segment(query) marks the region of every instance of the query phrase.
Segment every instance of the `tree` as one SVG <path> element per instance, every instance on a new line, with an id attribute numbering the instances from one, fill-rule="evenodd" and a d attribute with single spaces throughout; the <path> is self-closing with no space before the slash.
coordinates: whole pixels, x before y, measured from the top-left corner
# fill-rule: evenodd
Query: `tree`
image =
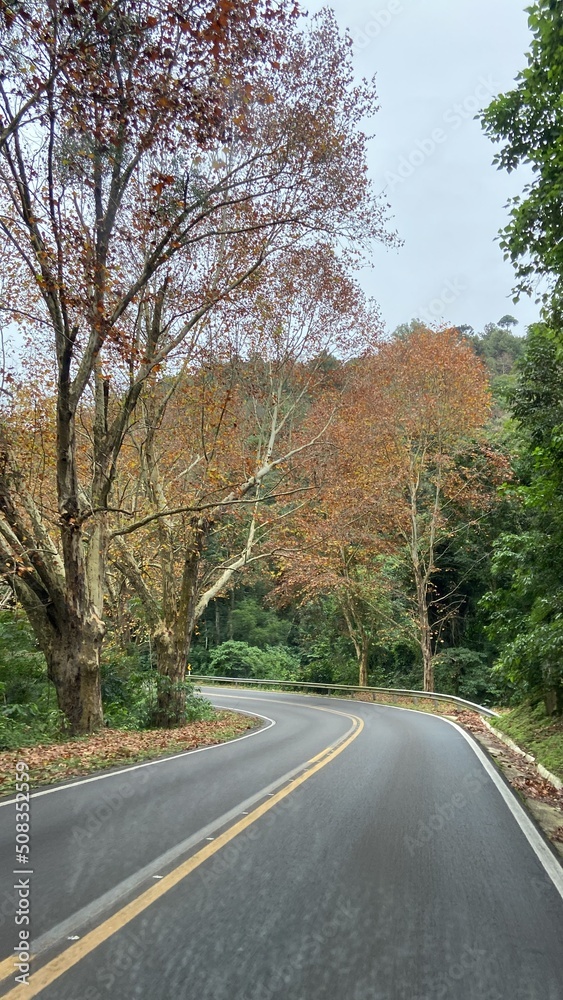
<path id="1" fill-rule="evenodd" d="M 412 582 L 413 618 L 423 660 L 424 690 L 433 690 L 433 662 L 442 626 L 457 606 L 455 593 L 439 594 L 433 585 L 443 544 L 459 527 L 459 513 L 463 510 L 462 521 L 474 518 L 481 505 L 490 501 L 489 481 L 497 459 L 476 443 L 489 414 L 490 400 L 486 373 L 466 341 L 454 330 L 434 331 L 418 327 L 409 334 L 385 344 L 363 366 L 355 387 L 353 439 L 347 446 L 356 470 L 356 480 L 378 513 L 383 540 L 393 552 L 403 550 L 408 557 Z"/>
<path id="2" fill-rule="evenodd" d="M 525 198 L 512 200 L 511 221 L 501 235 L 501 245 L 516 268 L 516 293 L 537 291 L 549 325 L 533 328 L 511 403 L 521 438 L 516 464 L 523 482 L 516 494 L 524 504 L 521 532 L 500 535 L 494 562 L 496 588 L 483 599 L 490 616 L 489 633 L 501 646 L 500 670 L 534 697 L 544 697 L 547 713 L 563 710 L 561 667 L 562 636 L 559 626 L 562 597 L 557 569 L 562 525 L 560 474 L 561 329 L 563 317 L 563 110 L 561 99 L 563 80 L 563 9 L 554 0 L 539 0 L 528 9 L 532 40 L 528 63 L 512 91 L 495 99 L 483 115 L 484 130 L 495 141 L 505 144 L 495 159 L 499 167 L 511 171 L 524 162 L 531 166 L 535 177 L 525 190 Z"/>
<path id="3" fill-rule="evenodd" d="M 360 683 L 366 683 L 369 647 L 386 623 L 396 628 L 392 613 L 393 595 L 404 627 L 404 602 L 397 593 L 396 574 L 385 571 L 388 556 L 406 555 L 412 584 L 410 625 L 406 631 L 415 632 L 422 654 L 425 690 L 433 690 L 433 662 L 443 625 L 458 607 L 457 592 L 439 593 L 433 584 L 447 539 L 491 500 L 491 486 L 499 476 L 498 457 L 477 440 L 489 414 L 490 400 L 486 372 L 466 340 L 455 330 L 433 331 L 416 324 L 352 365 L 354 375 L 329 436 L 333 454 L 327 460 L 332 474 L 316 519 L 303 525 L 298 554 L 286 570 L 287 586 L 300 587 L 304 595 L 315 590 L 338 594 L 360 665 Z"/>
<path id="4" fill-rule="evenodd" d="M 511 332 L 507 324 L 487 324 L 483 332 L 478 334 L 474 334 L 468 338 L 478 356 L 483 359 L 493 380 L 497 380 L 501 377 L 510 375 L 514 372 L 515 363 L 523 356 L 525 349 L 525 338 L 518 336 Z"/>
<path id="5" fill-rule="evenodd" d="M 188 23 L 181 13 L 157 13 L 150 4 L 121 3 L 106 16 L 90 4 L 60 19 L 54 5 L 45 5 L 44 16 L 28 21 L 12 40 L 18 57 L 18 76 L 0 84 L 4 115 L 12 128 L 3 145 L 0 179 L 3 197 L 2 229 L 13 258 L 34 285 L 35 299 L 48 330 L 57 367 L 56 469 L 60 549 L 55 545 L 29 495 L 21 497 L 22 479 L 6 423 L 3 429 L 2 548 L 17 594 L 26 609 L 45 653 L 62 710 L 73 730 L 88 730 L 100 724 L 99 651 L 102 639 L 104 519 L 115 463 L 125 430 L 144 382 L 163 351 L 150 335 L 139 351 L 132 348 L 131 307 L 157 291 L 149 283 L 179 248 L 192 224 L 208 213 L 186 178 L 182 201 L 162 197 L 180 179 L 164 170 L 174 128 L 180 133 L 173 153 L 184 158 L 192 145 L 204 146 L 216 140 L 225 127 L 225 95 L 211 74 L 201 77 L 202 61 L 208 58 L 220 70 L 232 53 L 236 78 L 243 84 L 248 74 L 240 57 L 241 27 L 237 14 L 211 27 L 202 4 Z M 93 423 L 93 474 L 85 504 L 79 481 L 76 451 L 76 418 L 88 386 L 93 385 L 96 413 Z M 109 383 L 101 356 L 108 343 L 127 348 L 135 371 L 118 411 L 109 418 Z M 54 74 L 53 57 L 58 48 L 75 50 L 77 41 L 82 55 Z M 144 212 L 137 202 L 142 178 L 152 193 Z M 29 95 L 34 95 L 35 113 L 31 122 L 19 114 Z M 250 20 L 258 41 L 264 11 Z M 129 228 L 129 261 L 123 252 L 123 229 Z M 140 253 L 135 261 L 135 235 Z"/>
<path id="6" fill-rule="evenodd" d="M 526 186 L 524 198 L 515 197 L 511 202 L 510 223 L 501 233 L 501 246 L 515 266 L 517 280 L 515 293 L 531 294 L 539 288 L 540 300 L 560 318 L 563 298 L 563 110 L 560 96 L 563 88 L 563 9 L 555 0 L 538 0 L 528 10 L 532 39 L 527 67 L 519 74 L 515 89 L 494 99 L 482 114 L 483 128 L 492 141 L 504 143 L 494 160 L 498 167 L 510 172 L 522 164 L 529 164 L 534 172 L 534 179 Z"/>
<path id="7" fill-rule="evenodd" d="M 348 531 L 346 538 L 338 540 L 331 533 L 336 524 L 329 514 L 324 520 L 325 532 L 319 531 L 320 523 L 313 526 L 310 518 L 306 537 L 297 536 L 299 547 L 297 551 L 288 553 L 285 562 L 281 562 L 278 571 L 280 578 L 273 599 L 278 606 L 285 607 L 292 601 L 301 609 L 315 605 L 320 608 L 324 622 L 323 631 L 326 635 L 328 608 L 339 631 L 353 647 L 357 666 L 357 684 L 363 687 L 369 684 L 370 655 L 377 644 L 383 645 L 390 635 L 397 632 L 397 606 L 393 602 L 394 595 L 386 561 L 383 557 L 376 555 L 373 541 L 367 550 L 351 539 Z"/>
<path id="8" fill-rule="evenodd" d="M 366 140 L 358 125 L 373 106 L 373 88 L 352 86 L 349 55 L 328 14 L 307 33 L 292 32 L 293 7 L 284 3 L 197 3 L 164 10 L 148 0 L 124 0 L 110 9 L 95 2 L 71 7 L 59 18 L 59 4 L 40 2 L 40 15 L 13 36 L 18 76 L 0 84 L 4 118 L 9 124 L 0 159 L 1 229 L 20 282 L 13 282 L 12 318 L 24 317 L 18 286 L 30 287 L 27 330 L 45 343 L 45 351 L 55 369 L 54 437 L 57 517 L 51 520 L 27 488 L 13 443 L 15 414 L 7 414 L 1 426 L 0 547 L 4 569 L 35 630 L 71 730 L 88 731 L 101 723 L 99 671 L 108 538 L 108 510 L 121 448 L 140 398 L 163 362 L 183 348 L 188 355 L 207 315 L 251 279 L 269 257 L 315 234 L 361 246 L 372 237 L 382 236 L 382 211 L 372 198 L 364 169 Z M 83 419 L 89 427 L 90 463 L 80 464 L 77 427 Z M 181 287 L 182 311 L 161 322 L 167 299 Z M 54 73 L 54 53 L 68 49 L 74 56 Z M 33 96 L 33 121 L 19 113 Z"/>
<path id="9" fill-rule="evenodd" d="M 284 524 L 280 533 L 280 554 L 276 559 L 276 587 L 272 599 L 279 608 L 295 602 L 301 608 L 328 595 L 342 623 L 343 629 L 354 650 L 358 668 L 358 685 L 367 687 L 370 651 L 390 620 L 389 582 L 386 577 L 383 555 L 386 548 L 382 531 L 383 511 L 380 497 L 374 498 L 362 481 L 367 467 L 351 457 L 346 440 L 347 435 L 356 433 L 357 427 L 347 397 L 328 433 L 322 458 L 316 457 L 316 469 L 322 468 L 320 491 L 313 507 L 308 507 L 288 524 Z"/>
<path id="10" fill-rule="evenodd" d="M 279 518 L 288 523 L 314 493 L 306 453 L 315 448 L 330 420 L 309 420 L 311 402 L 330 388 L 334 377 L 326 359 L 332 349 L 343 356 L 366 341 L 368 313 L 356 285 L 345 278 L 337 261 L 326 251 L 304 251 L 287 258 L 284 273 L 267 267 L 245 300 L 239 298 L 234 309 L 223 308 L 208 329 L 208 360 L 201 360 L 196 370 L 162 382 L 132 434 L 141 468 L 141 490 L 131 476 L 132 496 L 122 493 L 121 507 L 128 506 L 135 518 L 112 532 L 115 565 L 126 575 L 143 604 L 153 639 L 161 685 L 157 722 L 172 725 L 182 713 L 182 685 L 195 624 L 210 602 L 233 586 L 237 577 L 257 560 L 262 560 L 272 551 L 272 533 Z M 131 534 L 153 524 L 152 538 L 145 530 L 137 557 L 131 546 Z"/>
<path id="11" fill-rule="evenodd" d="M 42 76 L 36 73 L 29 76 L 25 90 L 19 92 L 17 87 L 13 88 L 11 96 L 16 99 L 14 104 L 5 102 L 0 114 L 0 150 L 23 122 L 30 121 L 47 90 L 62 73 L 69 75 L 81 64 L 83 50 L 89 43 L 93 35 L 108 21 L 120 2 L 101 7 L 91 12 L 92 18 L 76 18 L 77 12 L 69 5 L 57 7 L 53 4 L 47 9 L 42 5 L 36 7 L 28 2 L 10 3 L 6 0 L 0 0 L 0 50 L 6 78 L 16 79 L 21 71 L 19 60 L 23 38 L 32 36 L 44 40 L 35 51 L 47 71 Z M 53 44 L 56 37 L 58 45 Z"/>
<path id="12" fill-rule="evenodd" d="M 482 600 L 489 617 L 489 634 L 500 646 L 499 670 L 509 680 L 517 685 L 523 694 L 535 700 L 543 698 L 547 714 L 563 712 L 562 628 L 563 590 L 560 568 L 560 553 L 563 542 L 563 448 L 561 430 L 563 426 L 563 366 L 560 335 L 539 324 L 531 329 L 526 355 L 520 363 L 517 383 L 512 395 L 512 411 L 519 429 L 519 451 L 514 461 L 521 482 L 512 489 L 520 509 L 518 531 L 502 532 L 496 542 L 493 563 L 494 587 Z"/>
<path id="13" fill-rule="evenodd" d="M 212 650 L 207 672 L 216 676 L 243 677 L 250 677 L 283 680 L 296 680 L 296 670 L 298 666 L 298 661 L 292 657 L 288 649 L 277 647 L 267 647 L 263 649 L 250 645 L 246 642 L 233 640 L 229 640 Z"/>

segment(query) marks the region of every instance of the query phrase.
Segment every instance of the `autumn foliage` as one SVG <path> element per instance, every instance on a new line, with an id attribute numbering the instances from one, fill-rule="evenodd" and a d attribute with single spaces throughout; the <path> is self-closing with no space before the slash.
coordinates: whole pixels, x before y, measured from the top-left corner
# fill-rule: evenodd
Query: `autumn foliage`
<path id="1" fill-rule="evenodd" d="M 374 86 L 354 83 L 348 43 L 327 11 L 303 28 L 294 5 L 286 2 L 200 2 L 171 7 L 138 0 L 106 5 L 90 0 L 69 4 L 38 2 L 0 8 L 0 40 L 7 69 L 0 83 L 0 237 L 6 269 L 2 278 L 3 314 L 26 346 L 17 374 L 4 372 L 0 421 L 0 561 L 6 585 L 29 617 L 70 730 L 78 733 L 101 725 L 100 657 L 109 620 L 113 626 L 133 601 L 155 654 L 159 688 L 155 723 L 165 726 L 182 722 L 185 670 L 193 630 L 209 602 L 228 593 L 242 573 L 259 561 L 277 574 L 280 601 L 329 592 L 337 594 L 365 683 L 369 646 L 385 619 L 390 584 L 384 561 L 406 551 L 412 570 L 411 618 L 422 649 L 426 686 L 431 686 L 436 620 L 433 585 L 441 541 L 450 533 L 453 509 L 470 519 L 491 497 L 495 458 L 484 449 L 479 436 L 490 406 L 485 372 L 457 331 L 418 329 L 406 337 L 382 342 L 378 311 L 363 295 L 351 272 L 375 241 L 394 242 L 367 176 L 364 118 L 376 110 Z"/>
<path id="2" fill-rule="evenodd" d="M 486 446 L 481 433 L 490 413 L 490 395 L 486 371 L 457 330 L 431 330 L 420 327 L 406 337 L 382 343 L 377 350 L 354 362 L 354 376 L 326 437 L 328 482 L 314 516 L 302 522 L 299 543 L 281 564 L 280 597 L 306 599 L 315 594 L 331 592 L 337 596 L 360 664 L 360 683 L 367 684 L 367 659 L 379 613 L 379 629 L 384 628 L 389 581 L 385 573 L 385 557 L 399 552 L 407 554 L 412 582 L 411 613 L 412 627 L 422 650 L 425 689 L 433 690 L 433 661 L 440 620 L 450 612 L 452 604 L 436 599 L 432 580 L 438 570 L 440 547 L 454 531 L 496 500 L 495 486 L 506 472 L 505 463 Z"/>
<path id="3" fill-rule="evenodd" d="M 217 383 L 217 393 L 207 392 L 202 436 L 213 436 L 225 388 L 220 366 L 233 355 L 236 329 L 245 342 L 241 357 L 247 365 L 252 356 L 249 316 L 257 318 L 254 353 L 276 367 L 264 344 L 286 317 L 267 316 L 266 295 L 276 296 L 274 275 L 286 273 L 302 283 L 315 255 L 345 272 L 374 239 L 386 240 L 384 210 L 371 190 L 365 167 L 366 138 L 360 123 L 377 107 L 371 84 L 354 85 L 348 44 L 327 12 L 302 31 L 294 4 L 282 2 L 201 2 L 165 7 L 143 0 L 106 5 L 90 0 L 72 4 L 39 2 L 3 8 L 0 35 L 6 69 L 1 81 L 0 192 L 2 250 L 10 278 L 5 287 L 4 315 L 22 331 L 43 411 L 24 420 L 32 439 L 40 441 L 39 479 L 26 475 L 28 447 L 19 430 L 26 389 L 7 390 L 0 434 L 0 555 L 7 581 L 28 615 L 46 658 L 61 709 L 74 732 L 96 728 L 102 721 L 99 674 L 112 532 L 111 513 L 163 515 L 179 489 L 168 485 L 165 452 L 158 440 L 169 419 L 158 414 L 171 382 L 185 372 L 185 386 Z M 241 413 L 241 386 L 228 398 L 213 454 L 227 450 L 216 467 L 205 459 L 206 483 L 184 483 L 197 510 L 208 495 L 213 506 L 238 487 L 241 499 L 257 487 L 255 447 L 235 473 L 233 450 L 241 447 L 227 431 L 234 409 Z M 198 601 L 194 583 L 210 519 L 185 522 L 183 614 L 189 620 Z M 122 449 L 141 448 L 137 500 L 122 472 Z M 188 625 L 179 625 L 173 609 L 175 661 L 182 659 Z M 341 273 L 339 283 L 351 329 L 354 310 Z M 132 430 L 144 423 L 150 459 Z M 304 268 L 299 279 L 292 261 L 300 248 Z M 314 334 L 299 350 L 311 358 Z M 322 311 L 319 288 L 310 299 Z M 181 683 L 183 667 L 171 671 Z M 260 284 L 263 269 L 271 286 Z"/>

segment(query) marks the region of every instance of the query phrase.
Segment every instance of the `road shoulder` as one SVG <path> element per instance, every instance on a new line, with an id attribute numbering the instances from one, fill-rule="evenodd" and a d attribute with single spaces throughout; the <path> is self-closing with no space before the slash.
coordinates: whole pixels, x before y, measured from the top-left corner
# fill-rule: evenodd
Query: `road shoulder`
<path id="1" fill-rule="evenodd" d="M 561 859 L 563 859 L 563 790 L 557 788 L 550 780 L 540 773 L 534 759 L 517 747 L 508 745 L 478 714 L 470 712 L 462 712 L 451 717 L 457 724 L 462 726 L 474 737 L 504 776 L 548 839 Z"/>

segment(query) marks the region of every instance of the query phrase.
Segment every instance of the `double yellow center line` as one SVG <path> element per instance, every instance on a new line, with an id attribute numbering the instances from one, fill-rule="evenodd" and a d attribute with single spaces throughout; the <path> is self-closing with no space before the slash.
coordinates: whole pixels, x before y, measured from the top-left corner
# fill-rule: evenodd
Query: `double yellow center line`
<path id="1" fill-rule="evenodd" d="M 326 748 L 304 765 L 304 772 L 237 822 L 213 841 L 208 843 L 201 849 L 84 936 L 31 975 L 28 986 L 23 987 L 19 984 L 4 995 L 4 1000 L 14 1000 L 25 996 L 29 1000 L 37 995 L 164 895 L 264 815 L 345 750 L 360 734 L 364 726 L 362 718 L 347 713 L 315 706 L 309 706 L 318 711 L 325 711 L 352 719 L 353 729 L 350 735 Z M 17 972 L 13 956 L 0 963 L 0 984 Z"/>

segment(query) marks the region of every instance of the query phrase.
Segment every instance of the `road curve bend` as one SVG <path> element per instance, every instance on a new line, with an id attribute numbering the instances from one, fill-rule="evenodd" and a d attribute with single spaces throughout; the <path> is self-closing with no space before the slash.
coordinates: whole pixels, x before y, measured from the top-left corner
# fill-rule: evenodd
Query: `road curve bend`
<path id="1" fill-rule="evenodd" d="M 248 738 L 36 792 L 31 801 L 33 868 L 31 883 L 32 956 L 30 986 L 16 984 L 12 954 L 18 931 L 13 916 L 16 876 L 12 874 L 15 814 L 13 802 L 0 804 L 0 847 L 5 888 L 0 905 L 0 996 L 68 1000 L 338 1000 L 563 1000 L 563 872 L 555 855 L 490 762 L 468 736 L 445 720 L 422 713 L 357 702 L 269 692 L 212 689 L 207 693 L 216 705 L 260 714 L 264 727 Z"/>

